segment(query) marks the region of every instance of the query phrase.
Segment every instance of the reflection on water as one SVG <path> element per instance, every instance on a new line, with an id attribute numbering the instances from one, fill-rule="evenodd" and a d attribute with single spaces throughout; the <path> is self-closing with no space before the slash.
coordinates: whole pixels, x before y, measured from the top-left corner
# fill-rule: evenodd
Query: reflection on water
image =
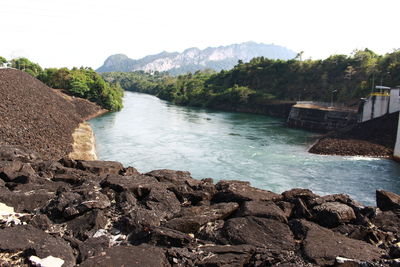
<path id="1" fill-rule="evenodd" d="M 133 166 L 142 172 L 164 168 L 190 171 L 195 178 L 211 177 L 216 180 L 225 179 L 236 179 L 249 181 L 255 186 L 278 192 L 297 187 L 309 188 L 318 194 L 339 193 L 347 193 L 365 204 L 375 204 L 375 190 L 381 188 L 400 193 L 400 164 L 388 160 L 357 157 L 324 156 L 307 153 L 307 148 L 318 138 L 316 134 L 284 127 L 284 121 L 266 116 L 182 107 L 169 104 L 152 96 L 127 92 L 124 101 L 124 108 L 121 112 L 108 114 L 90 121 L 96 136 L 98 154 L 100 159 L 121 161 L 125 166 Z"/>

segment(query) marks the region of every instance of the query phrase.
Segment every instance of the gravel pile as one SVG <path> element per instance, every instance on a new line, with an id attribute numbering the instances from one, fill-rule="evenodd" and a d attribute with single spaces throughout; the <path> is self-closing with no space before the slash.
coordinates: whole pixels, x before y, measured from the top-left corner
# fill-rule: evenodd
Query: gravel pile
<path id="1" fill-rule="evenodd" d="M 354 126 L 350 129 L 339 131 L 328 135 L 320 139 L 308 152 L 319 154 L 337 155 L 354 156 L 358 155 L 362 156 L 385 157 L 391 157 L 395 146 L 399 112 L 391 114 Z"/>
<path id="2" fill-rule="evenodd" d="M 101 108 L 95 104 L 83 99 L 75 98 L 64 95 L 50 88 L 35 78 L 21 71 L 12 69 L 0 69 L 0 144 L 7 145 L 19 145 L 40 152 L 46 159 L 53 158 L 57 159 L 69 154 L 72 150 L 72 133 L 79 123 L 101 112 Z"/>

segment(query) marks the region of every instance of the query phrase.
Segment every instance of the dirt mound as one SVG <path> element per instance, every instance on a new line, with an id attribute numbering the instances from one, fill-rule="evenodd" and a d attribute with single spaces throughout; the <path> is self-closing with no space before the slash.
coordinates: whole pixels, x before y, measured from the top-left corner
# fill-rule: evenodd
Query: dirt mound
<path id="1" fill-rule="evenodd" d="M 397 112 L 356 125 L 351 128 L 332 133 L 320 139 L 308 152 L 319 154 L 338 155 L 347 155 L 351 156 L 355 155 L 381 157 L 392 157 L 396 139 L 399 113 Z"/>
<path id="2" fill-rule="evenodd" d="M 33 77 L 21 71 L 12 69 L 0 69 L 0 144 L 7 145 L 20 145 L 38 151 L 46 158 L 60 158 L 69 154 L 72 150 L 72 133 L 79 123 L 94 116 L 102 111 L 100 107 L 86 100 L 68 96 L 47 86 Z"/>

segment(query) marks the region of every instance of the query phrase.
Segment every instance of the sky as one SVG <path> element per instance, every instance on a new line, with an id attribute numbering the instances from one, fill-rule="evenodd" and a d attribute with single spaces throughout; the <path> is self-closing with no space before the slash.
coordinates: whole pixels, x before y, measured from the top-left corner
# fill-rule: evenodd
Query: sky
<path id="1" fill-rule="evenodd" d="M 94 68 L 100 67 L 109 55 L 121 53 L 135 59 L 165 51 L 172 52 L 176 51 L 180 52 L 187 48 L 196 47 L 203 49 L 210 46 L 217 46 L 252 41 L 260 43 L 281 45 L 297 52 L 304 51 L 303 58 L 322 59 L 334 54 L 350 54 L 356 49 L 368 48 L 379 54 L 384 54 L 400 48 L 400 18 L 398 14 L 400 7 L 400 0 L 243 0 L 140 0 L 11 0 L 0 0 L 0 55 L 9 59 L 17 57 L 26 57 L 44 67 L 61 67 L 86 66 Z"/>

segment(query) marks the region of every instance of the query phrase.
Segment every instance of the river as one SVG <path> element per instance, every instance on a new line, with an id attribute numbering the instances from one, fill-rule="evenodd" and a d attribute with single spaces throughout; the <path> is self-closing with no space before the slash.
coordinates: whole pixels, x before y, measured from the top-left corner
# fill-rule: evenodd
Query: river
<path id="1" fill-rule="evenodd" d="M 311 154 L 306 151 L 317 138 L 319 134 L 285 127 L 284 120 L 260 115 L 227 112 L 204 109 L 176 106 L 150 95 L 126 92 L 124 99 L 124 107 L 122 111 L 101 116 L 90 121 L 96 137 L 96 148 L 99 159 L 120 161 L 126 166 L 132 166 L 142 172 L 163 168 L 190 171 L 193 177 L 198 179 L 212 177 L 216 181 L 223 179 L 232 179 L 248 181 L 254 186 L 279 193 L 295 187 L 308 188 L 319 194 L 346 193 L 366 205 L 375 205 L 375 189 L 384 189 L 400 193 L 400 164 L 390 160 L 359 157 L 325 156 Z"/>

